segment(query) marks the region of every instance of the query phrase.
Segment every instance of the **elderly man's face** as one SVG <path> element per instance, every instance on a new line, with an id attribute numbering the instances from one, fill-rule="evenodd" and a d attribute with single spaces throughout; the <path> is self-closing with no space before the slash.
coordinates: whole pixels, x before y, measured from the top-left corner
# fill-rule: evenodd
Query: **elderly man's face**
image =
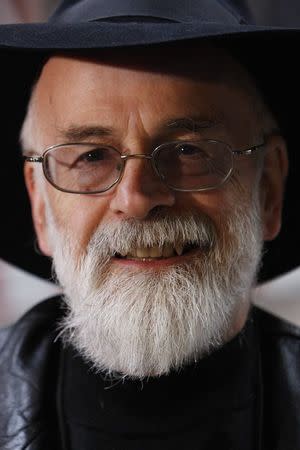
<path id="1" fill-rule="evenodd" d="M 240 283 L 233 294 L 225 287 L 221 294 L 212 290 L 208 295 L 215 299 L 222 295 L 237 297 L 228 308 L 226 320 L 222 325 L 212 322 L 211 328 L 220 328 L 219 337 L 208 335 L 206 344 L 184 351 L 187 355 L 176 362 L 176 355 L 161 369 L 140 362 L 132 369 L 119 361 L 109 367 L 103 354 L 98 362 L 91 349 L 85 351 L 97 366 L 134 376 L 165 373 L 170 369 L 201 354 L 237 333 L 244 323 L 249 306 L 245 298 L 249 293 L 260 255 L 261 238 L 271 239 L 277 234 L 280 224 L 282 158 L 274 156 L 260 183 L 257 157 L 240 156 L 235 159 L 233 176 L 221 188 L 204 192 L 176 192 L 167 187 L 153 170 L 149 161 L 142 159 L 128 159 L 121 182 L 106 192 L 96 195 L 79 195 L 60 192 L 46 182 L 45 191 L 33 181 L 31 165 L 26 167 L 26 176 L 33 207 L 33 212 L 40 248 L 51 257 L 56 253 L 54 235 L 59 240 L 69 242 L 68 258 L 73 257 L 75 267 L 84 257 L 87 249 L 97 233 L 118 232 L 118 227 L 124 224 L 143 226 L 156 230 L 155 223 L 167 217 L 175 218 L 195 216 L 206 224 L 205 232 L 211 235 L 204 245 L 182 255 L 161 258 L 115 257 L 113 253 L 106 256 L 104 269 L 98 281 L 94 281 L 94 290 L 108 289 L 101 283 L 110 276 L 113 284 L 126 273 L 130 274 L 132 286 L 143 274 L 158 282 L 173 270 L 194 271 L 201 287 L 201 272 L 205 272 L 209 259 L 214 258 L 212 272 L 224 268 L 223 284 L 236 277 L 239 267 L 233 269 L 235 251 L 240 251 L 240 270 L 245 273 L 249 272 L 249 281 Z M 155 147 L 163 143 L 178 140 L 216 139 L 228 143 L 235 149 L 241 149 L 261 143 L 262 139 L 255 116 L 251 99 L 242 86 L 233 86 L 228 75 L 218 76 L 225 66 L 215 62 L 213 57 L 191 75 L 187 71 L 159 72 L 124 64 L 120 66 L 112 63 L 64 57 L 52 57 L 45 66 L 37 87 L 36 111 L 39 122 L 39 139 L 42 148 L 57 144 L 79 141 L 101 143 L 114 147 L 124 154 L 150 154 Z M 253 226 L 245 240 L 253 248 L 252 232 L 257 246 L 256 254 L 243 261 L 242 240 L 238 241 L 236 230 L 232 231 L 232 222 L 245 212 Z M 169 280 L 169 291 L 180 285 L 180 279 L 172 286 L 173 275 Z M 232 254 L 224 263 L 220 254 L 227 251 Z M 210 256 L 216 240 L 220 243 L 215 255 Z M 118 340 L 115 336 L 109 351 L 116 350 Z M 149 353 L 146 359 L 151 358 L 148 341 L 143 351 Z M 135 328 L 129 313 L 127 327 Z M 168 286 L 165 281 L 165 291 L 159 295 L 168 297 Z M 118 352 L 139 352 L 132 347 Z M 149 331 L 150 318 L 145 326 L 144 335 Z M 109 331 L 98 344 L 103 347 Z M 67 261 L 67 267 L 60 270 L 65 273 L 72 264 Z M 88 308 L 81 292 L 82 307 Z M 73 280 L 66 282 L 62 274 L 62 284 L 72 284 Z M 218 285 L 218 276 L 209 285 Z M 173 242 L 173 248 L 184 242 Z M 243 220 L 239 225 L 235 222 L 236 229 L 243 225 Z M 97 320 L 91 327 L 95 332 Z M 118 303 L 117 292 L 112 289 Z M 48 229 L 50 217 L 53 224 Z M 127 236 L 122 234 L 120 238 L 126 240 Z M 202 327 L 199 322 L 195 330 Z M 143 227 L 136 232 L 143 233 Z M 127 316 L 123 310 L 124 322 Z M 186 331 L 190 324 L 184 324 Z M 120 335 L 120 341 L 127 338 Z M 74 296 L 70 291 L 67 296 Z M 160 346 L 164 345 L 163 337 Z"/>
<path id="2" fill-rule="evenodd" d="M 112 146 L 127 154 L 142 153 L 149 154 L 158 144 L 179 139 L 194 139 L 205 138 L 221 140 L 236 148 L 244 148 L 262 142 L 251 113 L 252 105 L 241 90 L 214 79 L 213 68 L 211 81 L 203 80 L 196 73 L 194 78 L 178 75 L 154 73 L 69 58 L 57 57 L 47 63 L 38 87 L 38 111 L 42 149 L 55 144 L 78 141 L 104 143 Z M 235 159 L 235 170 L 231 180 L 219 189 L 201 193 L 187 193 L 175 192 L 167 188 L 153 171 L 149 161 L 134 159 L 127 162 L 122 182 L 106 193 L 96 196 L 67 195 L 47 186 L 56 219 L 62 224 L 68 224 L 74 231 L 81 246 L 85 246 L 94 230 L 100 222 L 117 221 L 127 218 L 145 219 L 154 208 L 163 206 L 179 212 L 188 208 L 197 208 L 216 220 L 231 209 L 232 203 L 251 192 L 255 182 L 256 170 L 255 158 L 242 158 Z M 40 235 L 40 246 L 47 254 L 52 254 L 46 236 Z M 65 137 L 70 129 L 86 130 L 86 132 Z M 164 124 L 185 118 L 178 127 L 169 127 Z M 110 135 L 102 136 L 101 127 L 111 130 Z M 273 230 L 265 230 L 267 239 L 274 234 Z M 194 128 L 190 118 L 200 122 Z M 141 268 L 146 264 L 141 262 Z"/>

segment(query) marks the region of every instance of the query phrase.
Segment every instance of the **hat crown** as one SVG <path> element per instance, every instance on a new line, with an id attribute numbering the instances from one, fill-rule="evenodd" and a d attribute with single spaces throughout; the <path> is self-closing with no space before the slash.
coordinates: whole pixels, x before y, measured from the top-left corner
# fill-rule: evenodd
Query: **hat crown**
<path id="1" fill-rule="evenodd" d="M 68 23 L 92 21 L 106 20 L 111 21 L 129 21 L 133 19 L 140 22 L 147 21 L 161 22 L 165 21 L 178 22 L 220 22 L 224 24 L 238 24 L 245 21 L 227 0 L 223 0 L 121 0 L 64 0 L 50 19 L 50 22 L 63 22 Z"/>

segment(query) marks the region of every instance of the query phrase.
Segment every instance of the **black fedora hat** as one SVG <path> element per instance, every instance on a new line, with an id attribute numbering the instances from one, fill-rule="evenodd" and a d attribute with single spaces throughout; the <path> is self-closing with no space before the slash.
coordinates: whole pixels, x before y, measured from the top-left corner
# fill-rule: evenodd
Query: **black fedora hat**
<path id="1" fill-rule="evenodd" d="M 47 23 L 35 24 L 0 25 L 1 89 L 2 151 L 1 155 L 2 171 L 1 178 L 2 208 L 1 251 L 0 257 L 38 275 L 45 277 L 50 277 L 50 261 L 36 252 L 29 203 L 23 181 L 21 152 L 18 141 L 20 129 L 25 113 L 31 86 L 45 57 L 58 51 L 75 51 L 89 52 L 94 49 L 126 48 L 140 46 L 174 45 L 180 42 L 187 45 L 198 40 L 208 40 L 220 43 L 229 47 L 254 75 L 268 103 L 277 117 L 288 146 L 290 159 L 290 172 L 286 192 L 286 200 L 283 215 L 283 227 L 279 237 L 272 243 L 267 243 L 260 280 L 270 279 L 299 265 L 298 251 L 300 242 L 298 235 L 299 225 L 298 213 L 296 205 L 298 188 L 297 171 L 299 164 L 297 152 L 298 142 L 298 127 L 297 110 L 300 98 L 298 87 L 299 74 L 294 62 L 300 41 L 300 30 L 255 25 L 247 22 L 227 0 L 64 0 Z"/>

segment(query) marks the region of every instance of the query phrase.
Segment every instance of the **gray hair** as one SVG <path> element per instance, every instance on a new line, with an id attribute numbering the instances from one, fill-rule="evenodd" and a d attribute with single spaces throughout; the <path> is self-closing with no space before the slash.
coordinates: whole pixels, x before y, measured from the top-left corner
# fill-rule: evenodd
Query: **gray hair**
<path id="1" fill-rule="evenodd" d="M 38 136 L 38 132 L 39 128 L 38 126 L 37 107 L 37 87 L 38 81 L 36 81 L 32 87 L 29 101 L 25 118 L 23 122 L 20 134 L 20 141 L 21 147 L 23 154 L 32 152 L 36 152 L 39 147 L 40 149 L 40 136 Z"/>

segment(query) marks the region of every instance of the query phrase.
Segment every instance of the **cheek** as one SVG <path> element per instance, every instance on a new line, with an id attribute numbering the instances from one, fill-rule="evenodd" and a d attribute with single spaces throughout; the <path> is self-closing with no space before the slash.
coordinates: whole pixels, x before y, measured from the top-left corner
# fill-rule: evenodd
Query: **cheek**
<path id="1" fill-rule="evenodd" d="M 232 175 L 226 184 L 226 189 L 229 200 L 231 203 L 231 207 L 237 204 L 241 205 L 246 204 L 252 204 L 252 201 L 256 201 L 259 195 L 260 175 L 260 170 L 255 161 L 247 160 L 243 161 L 240 161 L 238 165 L 234 168 Z"/>
<path id="2" fill-rule="evenodd" d="M 217 217 L 221 215 L 226 214 L 232 210 L 233 201 L 237 196 L 235 192 L 238 190 L 234 187 L 231 181 L 229 181 L 219 188 L 204 192 L 197 192 L 189 194 L 189 199 L 185 199 L 186 206 L 188 203 L 201 212 L 201 211 L 211 217 Z"/>
<path id="3" fill-rule="evenodd" d="M 104 198 L 93 196 L 74 195 L 74 194 L 61 193 L 57 190 L 50 198 L 50 203 L 53 213 L 55 222 L 59 228 L 63 230 L 71 236 L 76 244 L 81 248 L 85 248 L 89 241 L 94 231 L 103 220 L 107 210 L 107 200 Z"/>
<path id="4" fill-rule="evenodd" d="M 214 222 L 216 226 L 220 226 L 224 217 L 231 216 L 234 209 L 235 209 L 244 205 L 249 206 L 252 202 L 253 197 L 256 191 L 257 181 L 253 174 L 249 175 L 249 170 L 246 177 L 242 172 L 238 173 L 236 172 L 224 185 L 217 189 L 205 192 L 193 193 L 188 194 L 180 201 L 185 208 L 191 208 L 205 214 Z"/>

